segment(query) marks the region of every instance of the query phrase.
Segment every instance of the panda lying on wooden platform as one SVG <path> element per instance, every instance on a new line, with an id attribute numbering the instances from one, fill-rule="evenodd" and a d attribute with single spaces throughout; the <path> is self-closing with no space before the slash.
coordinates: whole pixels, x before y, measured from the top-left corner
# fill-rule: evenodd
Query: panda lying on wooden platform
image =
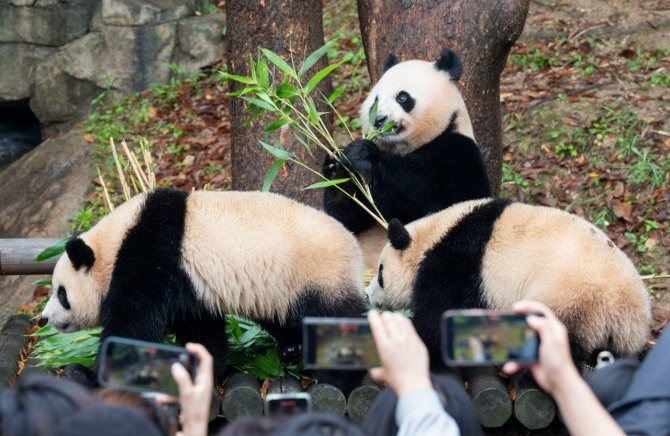
<path id="1" fill-rule="evenodd" d="M 159 189 L 134 197 L 118 207 L 91 229 L 68 242 L 66 252 L 56 264 L 53 275 L 53 293 L 42 315 L 56 328 L 66 333 L 102 324 L 102 339 L 112 335 L 161 342 L 173 331 L 179 343 L 196 342 L 203 344 L 214 355 L 216 376 L 220 377 L 223 371 L 227 340 L 225 314 L 232 313 L 255 319 L 278 340 L 280 355 L 294 358 L 302 341 L 302 318 L 306 316 L 361 316 L 366 310 L 362 293 L 362 257 L 356 239 L 339 222 L 320 211 L 276 194 L 255 192 L 190 192 L 167 189 Z M 80 365 L 69 370 L 73 377 L 88 385 L 96 384 L 95 376 Z"/>
<path id="2" fill-rule="evenodd" d="M 514 302 L 524 299 L 540 301 L 550 307 L 567 327 L 576 364 L 594 363 L 597 352 L 606 349 L 618 356 L 634 356 L 644 348 L 649 333 L 650 303 L 648 293 L 632 262 L 603 232 L 582 218 L 557 209 L 522 204 L 500 199 L 485 199 L 459 203 L 444 210 L 404 226 L 398 220 L 392 220 L 388 230 L 389 243 L 383 249 L 379 259 L 378 274 L 366 290 L 372 305 L 393 309 L 410 308 L 414 311 L 413 323 L 430 351 L 432 366 L 443 366 L 440 351 L 440 322 L 442 313 L 448 309 L 471 308 L 509 309 Z"/>

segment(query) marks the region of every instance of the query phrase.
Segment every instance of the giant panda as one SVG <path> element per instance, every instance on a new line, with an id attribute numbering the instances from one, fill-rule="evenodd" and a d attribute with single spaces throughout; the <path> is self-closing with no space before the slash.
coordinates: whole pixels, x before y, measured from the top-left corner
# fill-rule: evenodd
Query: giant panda
<path id="1" fill-rule="evenodd" d="M 395 124 L 390 131 L 375 138 L 375 142 L 364 139 L 355 140 L 341 150 L 345 158 L 330 156 L 324 160 L 323 175 L 330 179 L 348 177 L 347 166 L 358 171 L 369 186 L 374 202 L 384 217 L 398 219 L 405 224 L 461 201 L 490 197 L 491 189 L 483 158 L 475 141 L 471 121 L 464 101 L 455 82 L 462 76 L 462 65 L 457 53 L 445 48 L 435 62 L 416 60 L 400 62 L 394 54 L 390 55 L 384 65 L 384 73 L 362 105 L 359 113 L 364 133 L 380 128 L 390 120 Z M 324 194 L 324 211 L 337 219 L 358 236 L 363 248 L 367 267 L 375 266 L 380 250 L 386 241 L 385 231 L 357 204 L 335 187 L 328 187 Z M 377 107 L 373 125 L 368 121 L 375 102 Z M 350 193 L 356 192 L 353 183 L 341 186 Z"/>
<path id="2" fill-rule="evenodd" d="M 389 242 L 379 256 L 378 274 L 365 291 L 373 305 L 390 309 L 411 308 L 416 329 L 429 348 L 432 365 L 440 365 L 440 321 L 442 313 L 449 309 L 474 308 L 510 309 L 514 302 L 524 299 L 540 301 L 550 307 L 568 328 L 575 364 L 592 364 L 597 351 L 607 349 L 619 356 L 632 356 L 643 350 L 648 336 L 650 319 L 650 302 L 647 291 L 631 260 L 600 230 L 582 218 L 557 209 L 523 204 L 501 199 L 484 199 L 459 203 L 439 212 L 404 226 L 398 220 L 391 220 L 388 231 Z"/>
<path id="3" fill-rule="evenodd" d="M 90 230 L 70 240 L 52 272 L 53 294 L 41 314 L 51 325 L 64 333 L 98 325 L 103 327 L 101 340 L 112 335 L 161 342 L 167 334 L 175 332 L 178 343 L 201 342 L 214 356 L 216 377 L 223 375 L 226 348 L 225 314 L 232 313 L 255 319 L 277 339 L 281 356 L 289 360 L 299 356 L 302 318 L 306 316 L 361 316 L 366 310 L 363 293 L 361 252 L 356 239 L 342 224 L 320 211 L 277 194 L 254 192 L 191 192 L 168 189 L 158 189 L 134 197 L 115 209 Z M 73 377 L 84 384 L 95 385 L 94 375 L 79 366 L 69 369 Z"/>

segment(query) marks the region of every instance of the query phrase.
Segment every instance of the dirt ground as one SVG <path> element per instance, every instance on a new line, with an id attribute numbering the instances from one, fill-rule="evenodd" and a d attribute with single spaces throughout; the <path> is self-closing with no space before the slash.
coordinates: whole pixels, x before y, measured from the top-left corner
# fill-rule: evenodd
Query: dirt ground
<path id="1" fill-rule="evenodd" d="M 503 181 L 507 195 L 524 201 L 549 205 L 572 211 L 592 221 L 601 220 L 604 207 L 616 215 L 602 226 L 642 272 L 667 275 L 670 269 L 670 177 L 668 173 L 670 149 L 670 88 L 670 0 L 532 0 L 523 34 L 513 49 L 501 80 L 505 161 L 512 173 L 520 175 L 519 179 Z M 616 140 L 635 136 L 638 150 L 648 149 L 653 162 L 666 170 L 660 187 L 632 183 L 636 159 L 618 160 L 614 156 L 620 143 Z M 654 320 L 651 331 L 658 332 L 670 319 L 670 279 L 662 278 L 647 282 L 652 291 Z M 659 228 L 646 233 L 640 230 L 657 222 Z M 557 146 L 567 146 L 574 155 L 558 152 Z M 647 239 L 630 242 L 631 233 Z M 605 127 L 604 113 L 610 114 Z M 654 78 L 664 78 L 658 84 Z M 527 185 L 520 187 L 522 178 Z"/>

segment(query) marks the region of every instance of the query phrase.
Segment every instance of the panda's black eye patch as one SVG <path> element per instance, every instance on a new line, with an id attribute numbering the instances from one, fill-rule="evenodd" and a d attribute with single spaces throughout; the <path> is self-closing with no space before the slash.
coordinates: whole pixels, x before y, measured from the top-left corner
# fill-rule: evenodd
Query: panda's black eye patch
<path id="1" fill-rule="evenodd" d="M 397 94 L 396 98 L 396 102 L 402 107 L 405 112 L 409 112 L 415 107 L 415 101 L 406 91 L 402 91 Z"/>
<path id="2" fill-rule="evenodd" d="M 66 309 L 66 310 L 70 310 L 71 308 L 69 301 L 67 297 L 67 293 L 64 287 L 60 285 L 57 292 L 57 296 L 58 300 L 62 307 Z"/>
<path id="3" fill-rule="evenodd" d="M 383 288 L 384 288 L 383 275 L 382 276 L 383 268 L 383 264 L 380 264 L 378 270 L 378 282 L 380 287 Z"/>

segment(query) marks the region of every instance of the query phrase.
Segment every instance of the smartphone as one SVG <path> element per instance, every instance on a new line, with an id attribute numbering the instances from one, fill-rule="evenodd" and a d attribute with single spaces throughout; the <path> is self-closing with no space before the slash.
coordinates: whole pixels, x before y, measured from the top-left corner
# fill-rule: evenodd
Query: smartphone
<path id="1" fill-rule="evenodd" d="M 312 409 L 311 396 L 307 393 L 302 392 L 298 393 L 287 393 L 267 394 L 265 400 L 265 414 L 272 417 L 284 417 L 306 412 L 310 412 Z"/>
<path id="2" fill-rule="evenodd" d="M 381 362 L 378 356 L 375 344 L 367 318 L 342 318 L 308 317 L 303 319 L 303 359 L 304 367 L 308 369 L 324 369 L 353 370 L 366 369 L 370 367 L 381 366 Z"/>
<path id="3" fill-rule="evenodd" d="M 442 343 L 443 359 L 448 366 L 468 366 L 497 365 L 512 361 L 528 364 L 538 362 L 539 342 L 538 333 L 527 325 L 527 315 L 514 312 L 495 311 L 480 309 L 467 309 L 465 310 L 450 310 L 444 313 L 442 319 Z"/>
<path id="4" fill-rule="evenodd" d="M 179 394 L 177 385 L 171 374 L 171 367 L 173 363 L 181 363 L 194 378 L 198 360 L 196 356 L 188 352 L 185 348 L 157 343 L 112 336 L 105 339 L 101 345 L 100 364 L 98 372 L 98 380 L 101 386 L 116 389 L 129 390 L 139 392 L 163 393 L 176 396 Z"/>

